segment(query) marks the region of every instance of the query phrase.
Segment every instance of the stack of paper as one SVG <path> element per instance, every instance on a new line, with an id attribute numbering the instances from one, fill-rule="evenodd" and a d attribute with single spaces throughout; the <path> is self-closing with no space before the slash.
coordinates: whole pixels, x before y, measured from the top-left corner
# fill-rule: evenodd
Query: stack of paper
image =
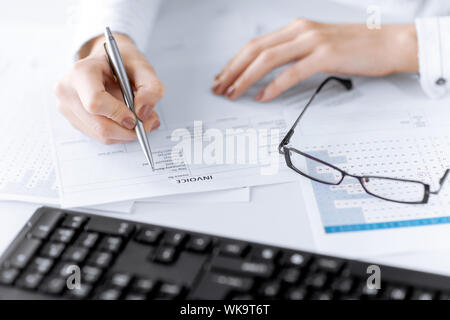
<path id="1" fill-rule="evenodd" d="M 2 32 L 2 36 L 10 45 L 7 51 L 0 52 L 0 94 L 2 98 L 0 124 L 0 134 L 4 137 L 0 142 L 0 200 L 24 201 L 56 206 L 60 204 L 59 189 L 56 166 L 53 159 L 47 108 L 51 111 L 57 109 L 53 96 L 53 88 L 56 81 L 65 69 L 61 68 L 62 62 L 55 58 L 48 48 L 55 42 L 61 41 L 63 35 L 61 31 L 41 28 L 33 31 L 29 29 L 19 29 L 6 32 Z M 230 190 L 226 190 L 193 195 L 188 198 L 190 202 L 248 202 L 250 198 L 250 188 L 237 188 Z M 131 212 L 134 200 L 118 202 L 111 202 L 100 205 L 90 204 L 92 209 L 126 213 Z M 145 199 L 145 201 L 170 202 L 178 202 L 183 200 L 176 197 L 168 196 L 151 199 Z M 71 125 L 64 121 L 64 125 Z M 31 31 L 35 33 L 30 37 Z"/>
<path id="2" fill-rule="evenodd" d="M 162 127 L 149 136 L 158 168 L 154 174 L 146 165 L 138 143 L 109 146 L 104 146 L 88 138 L 74 129 L 57 111 L 57 102 L 53 94 L 55 83 L 70 67 L 72 53 L 64 52 L 63 48 L 67 47 L 64 31 L 40 27 L 32 30 L 26 28 L 2 32 L 3 39 L 10 44 L 8 50 L 1 53 L 0 66 L 1 76 L 2 115 L 0 122 L 1 135 L 9 139 L 0 139 L 0 200 L 26 201 L 66 207 L 90 207 L 101 210 L 129 212 L 135 200 L 163 202 L 247 202 L 251 199 L 249 186 L 263 184 L 290 181 L 294 176 L 282 170 L 281 174 L 276 174 L 280 167 L 279 156 L 271 158 L 271 152 L 286 129 L 286 123 L 278 111 L 271 106 L 261 106 L 247 97 L 239 103 L 232 103 L 211 94 L 209 88 L 213 75 L 225 63 L 225 58 L 219 54 L 212 55 L 208 64 L 198 66 L 198 60 L 189 62 L 187 56 L 193 53 L 189 48 L 178 57 L 171 56 L 167 61 L 154 61 L 161 69 L 159 73 L 168 88 L 168 94 L 158 108 L 162 123 Z M 202 162 L 189 164 L 186 158 L 183 163 L 173 167 L 169 154 L 176 144 L 170 139 L 174 130 L 184 128 L 198 139 L 198 120 L 203 120 L 201 138 L 205 144 L 213 138 L 206 133 L 209 128 L 223 133 L 226 141 L 227 128 L 235 131 L 227 134 L 238 142 L 240 136 L 247 140 L 247 129 L 254 128 L 257 135 L 257 163 L 250 159 L 238 163 L 237 154 L 231 164 L 223 163 L 207 164 Z M 178 25 L 169 20 L 176 18 L 177 11 L 169 17 L 163 10 L 159 24 Z M 162 44 L 159 57 L 172 50 Z M 173 34 L 177 30 L 173 27 L 165 31 Z M 275 130 L 276 134 L 270 137 L 270 130 Z"/>

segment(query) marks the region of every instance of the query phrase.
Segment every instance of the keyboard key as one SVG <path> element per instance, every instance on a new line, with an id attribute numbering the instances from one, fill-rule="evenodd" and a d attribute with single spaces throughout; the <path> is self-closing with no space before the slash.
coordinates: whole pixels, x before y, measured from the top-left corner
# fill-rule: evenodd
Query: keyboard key
<path id="1" fill-rule="evenodd" d="M 307 285 L 312 287 L 315 289 L 323 289 L 327 281 L 327 275 L 324 273 L 317 273 L 307 277 L 306 282 Z"/>
<path id="2" fill-rule="evenodd" d="M 316 292 L 312 294 L 311 299 L 312 300 L 332 300 L 333 298 L 333 293 L 331 292 L 327 291 L 325 292 Z"/>
<path id="3" fill-rule="evenodd" d="M 277 297 L 280 291 L 281 287 L 279 282 L 268 282 L 262 284 L 259 290 L 259 293 L 262 298 L 273 299 Z"/>
<path id="4" fill-rule="evenodd" d="M 92 217 L 88 223 L 85 228 L 86 231 L 96 232 L 110 235 L 121 236 L 126 238 L 130 236 L 131 232 L 133 232 L 135 225 L 130 222 L 123 222 L 110 219 L 106 219 L 101 217 Z"/>
<path id="5" fill-rule="evenodd" d="M 281 280 L 286 283 L 292 285 L 296 283 L 300 280 L 300 277 L 301 273 L 299 269 L 295 268 L 290 268 L 283 270 L 281 273 Z"/>
<path id="6" fill-rule="evenodd" d="M 122 288 L 122 289 L 127 287 L 130 283 L 132 279 L 132 276 L 128 274 L 124 273 L 115 273 L 111 278 L 111 285 L 115 287 Z"/>
<path id="7" fill-rule="evenodd" d="M 121 290 L 120 290 L 116 288 L 111 288 L 100 292 L 98 296 L 98 299 L 101 300 L 118 300 L 120 297 L 122 293 Z"/>
<path id="8" fill-rule="evenodd" d="M 237 257 L 242 257 L 245 253 L 248 247 L 248 245 L 244 243 L 239 243 L 235 242 L 237 243 L 224 243 L 221 247 L 220 254 L 223 255 Z"/>
<path id="9" fill-rule="evenodd" d="M 237 301 L 241 300 L 241 301 L 255 300 L 255 297 L 249 294 L 234 294 L 230 297 L 232 301 L 233 300 L 237 300 Z"/>
<path id="10" fill-rule="evenodd" d="M 290 289 L 289 289 L 286 295 L 286 299 L 291 300 L 302 300 L 306 299 L 307 291 L 305 288 L 292 288 Z"/>
<path id="11" fill-rule="evenodd" d="M 182 286 L 180 286 L 176 284 L 163 283 L 160 288 L 157 298 L 162 299 L 175 299 L 179 297 L 181 295 L 182 291 Z"/>
<path id="12" fill-rule="evenodd" d="M 116 253 L 120 250 L 122 243 L 122 239 L 119 237 L 113 237 L 107 236 L 109 237 L 105 237 L 100 244 L 99 249 L 105 251 Z"/>
<path id="13" fill-rule="evenodd" d="M 77 241 L 77 244 L 81 246 L 85 247 L 89 249 L 93 248 L 97 242 L 99 238 L 99 237 L 98 233 L 88 232 L 82 232 Z"/>
<path id="14" fill-rule="evenodd" d="M 166 245 L 177 247 L 181 245 L 187 238 L 187 235 L 183 232 L 170 232 L 166 234 L 163 241 Z"/>
<path id="15" fill-rule="evenodd" d="M 361 300 L 360 296 L 358 294 L 354 293 L 353 294 L 349 294 L 340 296 L 339 299 L 342 300 Z"/>
<path id="16" fill-rule="evenodd" d="M 81 247 L 71 246 L 73 247 L 68 248 L 64 254 L 62 259 L 66 261 L 71 261 L 75 263 L 80 264 L 85 260 L 88 253 L 88 249 Z"/>
<path id="17" fill-rule="evenodd" d="M 208 251 L 212 243 L 211 238 L 207 237 L 198 236 L 194 236 L 189 242 L 186 249 L 196 252 L 200 253 L 204 253 Z"/>
<path id="18" fill-rule="evenodd" d="M 155 260 L 156 262 L 168 264 L 174 262 L 175 260 L 176 252 L 174 248 L 172 247 L 160 247 L 157 251 L 155 256 Z"/>
<path id="19" fill-rule="evenodd" d="M 145 228 L 141 230 L 136 238 L 137 241 L 140 242 L 147 244 L 156 244 L 159 240 L 162 234 L 162 230 L 158 228 Z"/>
<path id="20" fill-rule="evenodd" d="M 38 249 L 41 244 L 41 241 L 37 239 L 24 239 L 13 253 L 9 258 L 9 262 L 11 266 L 19 269 L 23 268 L 27 265 Z"/>
<path id="21" fill-rule="evenodd" d="M 314 262 L 314 266 L 318 268 L 320 270 L 331 273 L 337 273 L 342 269 L 343 265 L 344 264 L 342 260 L 340 260 L 329 258 L 319 258 Z"/>
<path id="22" fill-rule="evenodd" d="M 113 258 L 111 254 L 106 252 L 94 252 L 90 258 L 89 259 L 89 264 L 103 269 L 109 266 Z"/>
<path id="23" fill-rule="evenodd" d="M 78 299 L 86 299 L 90 294 L 92 290 L 92 286 L 88 284 L 82 283 L 81 282 L 80 288 L 68 289 L 67 291 L 67 295 L 69 298 Z"/>
<path id="24" fill-rule="evenodd" d="M 67 228 L 76 229 L 80 229 L 85 222 L 87 221 L 87 217 L 79 215 L 70 215 L 63 220 L 62 227 Z"/>
<path id="25" fill-rule="evenodd" d="M 141 294 L 134 293 L 130 293 L 126 295 L 124 299 L 127 300 L 133 300 L 135 301 L 146 300 L 146 296 Z"/>
<path id="26" fill-rule="evenodd" d="M 62 293 L 66 287 L 66 280 L 62 278 L 54 276 L 52 276 L 44 281 L 40 288 L 40 292 L 41 291 L 48 294 L 54 295 L 58 295 L 62 294 Z"/>
<path id="27" fill-rule="evenodd" d="M 18 279 L 17 284 L 20 287 L 33 290 L 37 288 L 43 278 L 43 275 L 37 272 L 33 271 L 29 272 L 27 272 Z"/>
<path id="28" fill-rule="evenodd" d="M 55 269 L 55 274 L 56 274 L 65 279 L 66 279 L 71 275 L 73 274 L 76 266 L 72 263 L 68 262 L 61 262 Z"/>
<path id="29" fill-rule="evenodd" d="M 435 292 L 420 290 L 415 290 L 412 295 L 411 298 L 411 300 L 431 300 L 435 299 L 436 295 L 436 293 Z"/>
<path id="30" fill-rule="evenodd" d="M 268 278 L 272 276 L 274 270 L 274 266 L 269 262 L 261 261 L 257 262 L 247 261 L 239 259 L 218 256 L 214 258 L 211 264 L 212 269 L 217 270 L 230 272 L 245 275 L 259 277 L 264 278 Z"/>
<path id="31" fill-rule="evenodd" d="M 135 280 L 132 286 L 133 290 L 143 294 L 148 294 L 155 288 L 156 284 L 156 283 L 154 280 L 145 278 L 139 278 Z"/>
<path id="32" fill-rule="evenodd" d="M 310 259 L 310 255 L 302 253 L 287 253 L 282 259 L 282 264 L 286 266 L 300 267 L 304 267 L 309 261 Z"/>
<path id="33" fill-rule="evenodd" d="M 31 232 L 32 237 L 40 239 L 46 239 L 54 229 L 58 223 L 61 217 L 60 212 L 56 211 L 48 211 L 43 214 L 42 215 L 33 227 L 32 231 Z"/>
<path id="34" fill-rule="evenodd" d="M 373 299 L 377 298 L 380 292 L 381 291 L 373 287 L 370 287 L 363 281 L 358 291 L 361 296 L 367 299 Z"/>
<path id="35" fill-rule="evenodd" d="M 82 277 L 83 281 L 87 282 L 91 284 L 92 284 L 98 281 L 102 274 L 102 269 L 96 267 L 88 266 L 84 266 L 82 269 Z"/>
<path id="36" fill-rule="evenodd" d="M 341 294 L 349 294 L 353 287 L 354 283 L 354 281 L 350 278 L 339 278 L 335 280 L 334 280 L 331 286 L 331 288 L 335 291 L 340 293 Z"/>
<path id="37" fill-rule="evenodd" d="M 204 275 L 202 279 L 197 287 L 192 293 L 189 298 L 196 299 L 221 300 L 227 298 L 231 293 L 242 292 L 247 292 L 251 290 L 254 285 L 254 280 L 250 278 L 228 275 L 217 273 L 211 273 Z"/>
<path id="38" fill-rule="evenodd" d="M 7 285 L 11 285 L 15 281 L 19 274 L 19 270 L 15 268 L 8 268 L 4 269 L 1 269 L 0 272 L 0 284 Z"/>
<path id="39" fill-rule="evenodd" d="M 50 270 L 53 265 L 54 261 L 54 260 L 48 258 L 38 257 L 34 259 L 31 265 L 31 270 L 36 271 L 42 274 L 47 274 Z"/>
<path id="40" fill-rule="evenodd" d="M 54 259 L 58 259 L 61 255 L 65 248 L 65 245 L 61 243 L 49 243 L 45 245 L 41 252 L 41 255 L 47 257 Z"/>
<path id="41" fill-rule="evenodd" d="M 66 244 L 70 242 L 72 239 L 75 233 L 74 230 L 70 229 L 63 228 L 60 228 L 56 229 L 51 238 L 52 241 L 64 243 Z"/>
<path id="42" fill-rule="evenodd" d="M 390 300 L 405 300 L 407 296 L 407 292 L 408 293 L 406 288 L 401 286 L 391 286 L 387 288 L 385 294 L 385 298 L 389 299 Z"/>
<path id="43" fill-rule="evenodd" d="M 267 261 L 274 262 L 278 256 L 280 251 L 278 249 L 268 248 L 255 248 L 252 253 L 251 255 L 253 260 L 262 260 Z"/>

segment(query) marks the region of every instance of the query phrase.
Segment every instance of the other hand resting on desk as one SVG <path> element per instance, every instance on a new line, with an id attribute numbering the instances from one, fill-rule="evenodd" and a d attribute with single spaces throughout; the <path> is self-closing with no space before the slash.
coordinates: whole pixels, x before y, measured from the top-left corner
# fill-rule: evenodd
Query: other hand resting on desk
<path id="1" fill-rule="evenodd" d="M 216 94 L 225 95 L 231 99 L 235 99 L 241 96 L 249 87 L 273 69 L 292 62 L 295 62 L 283 70 L 274 80 L 255 96 L 257 100 L 264 102 L 274 99 L 289 88 L 318 72 L 370 76 L 381 76 L 394 73 L 413 72 L 418 72 L 417 39 L 416 30 L 414 24 L 401 25 L 382 25 L 380 29 L 368 29 L 365 24 L 331 24 L 316 22 L 304 19 L 296 19 L 286 26 L 278 30 L 251 41 L 239 51 L 215 79 L 213 83 L 213 90 Z"/>

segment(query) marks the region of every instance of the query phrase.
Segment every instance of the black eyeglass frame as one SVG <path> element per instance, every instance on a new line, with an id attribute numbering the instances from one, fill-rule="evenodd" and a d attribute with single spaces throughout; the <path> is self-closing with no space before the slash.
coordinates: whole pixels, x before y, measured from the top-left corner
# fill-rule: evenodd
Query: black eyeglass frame
<path id="1" fill-rule="evenodd" d="M 294 171 L 307 178 L 320 183 L 330 185 L 337 185 L 341 184 L 345 177 L 352 177 L 358 180 L 360 184 L 366 193 L 380 199 L 392 202 L 406 204 L 426 204 L 429 200 L 430 194 L 438 194 L 440 191 L 450 171 L 450 169 L 447 169 L 439 181 L 439 188 L 432 192 L 430 185 L 421 181 L 381 176 L 362 176 L 351 174 L 327 162 L 317 158 L 295 148 L 288 146 L 290 140 L 294 133 L 294 131 L 305 112 L 316 96 L 328 82 L 333 80 L 338 82 L 348 90 L 353 88 L 352 80 L 331 76 L 323 81 L 318 87 L 305 106 L 291 128 L 278 146 L 279 153 L 284 155 L 287 166 Z M 400 201 L 383 197 L 369 191 L 364 184 L 364 179 L 381 179 L 409 183 L 414 183 L 422 185 L 424 189 L 424 195 L 422 201 Z M 342 174 L 340 180 L 335 183 L 321 180 L 311 176 L 303 172 L 294 166 L 291 159 L 291 152 L 294 152 L 319 163 L 332 168 Z"/>

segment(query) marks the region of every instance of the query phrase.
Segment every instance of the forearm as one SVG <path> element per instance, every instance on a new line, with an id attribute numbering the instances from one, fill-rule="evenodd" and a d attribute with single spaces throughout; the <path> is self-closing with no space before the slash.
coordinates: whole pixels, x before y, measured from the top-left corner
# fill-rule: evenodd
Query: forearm
<path id="1" fill-rule="evenodd" d="M 419 71 L 418 58 L 418 49 L 416 28 L 414 24 L 402 25 L 394 26 L 395 30 L 391 30 L 390 35 L 392 40 L 388 42 L 392 50 L 389 50 L 390 54 L 386 59 L 391 59 L 396 62 L 392 67 L 392 73 L 413 73 Z"/>

